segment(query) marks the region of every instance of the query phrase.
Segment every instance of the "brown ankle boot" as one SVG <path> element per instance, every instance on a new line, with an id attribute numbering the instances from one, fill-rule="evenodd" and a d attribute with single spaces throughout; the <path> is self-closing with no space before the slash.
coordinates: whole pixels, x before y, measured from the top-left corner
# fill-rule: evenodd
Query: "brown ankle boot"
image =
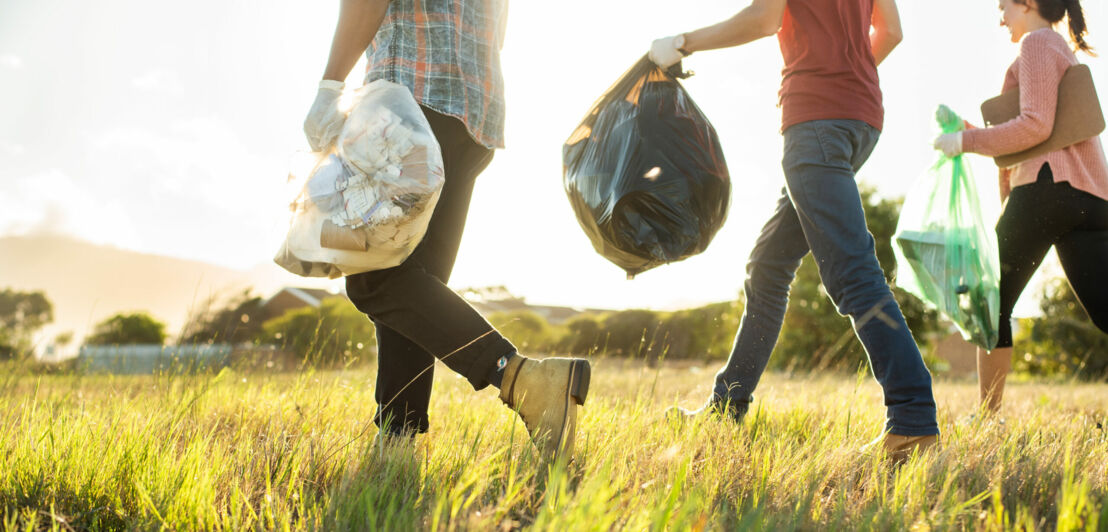
<path id="1" fill-rule="evenodd" d="M 939 435 L 910 436 L 886 433 L 864 447 L 863 451 L 876 450 L 883 451 L 890 462 L 896 465 L 906 462 L 913 452 L 918 449 L 919 454 L 923 454 L 927 450 L 939 444 Z"/>
<path id="2" fill-rule="evenodd" d="M 584 403 L 590 383 L 591 369 L 589 362 L 584 359 L 563 358 L 531 359 L 522 356 L 512 357 L 505 369 L 500 394 L 500 399 L 520 415 L 536 445 L 546 458 L 555 458 L 561 454 L 571 455 L 573 451 L 577 408 Z"/>

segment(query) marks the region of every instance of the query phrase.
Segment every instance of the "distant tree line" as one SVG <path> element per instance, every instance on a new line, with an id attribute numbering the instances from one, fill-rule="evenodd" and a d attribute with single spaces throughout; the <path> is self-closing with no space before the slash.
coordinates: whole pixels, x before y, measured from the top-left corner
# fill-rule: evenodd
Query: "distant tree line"
<path id="1" fill-rule="evenodd" d="M 735 301 L 673 312 L 634 310 L 579 316 L 560 326 L 551 326 L 535 313 L 523 312 L 492 315 L 489 320 L 522 349 L 543 353 L 560 353 L 578 355 L 598 354 L 647 359 L 725 359 L 730 353 L 745 303 L 740 295 Z M 849 319 L 839 315 L 821 283 L 815 262 L 810 255 L 802 261 L 791 287 L 790 300 L 781 335 L 771 359 L 771 367 L 778 369 L 799 368 L 855 368 L 865 359 L 862 347 L 855 336 Z M 879 199 L 872 188 L 863 186 L 861 191 L 867 222 L 876 242 L 876 253 L 888 280 L 894 280 L 895 264 L 892 242 L 901 201 Z M 894 287 L 893 292 L 918 343 L 926 352 L 946 329 L 936 313 L 908 293 Z"/>
<path id="2" fill-rule="evenodd" d="M 327 367 L 344 366 L 369 362 L 375 354 L 376 342 L 373 323 L 345 298 L 337 296 L 323 299 L 318 307 L 307 306 L 290 310 L 276 317 L 266 313 L 263 299 L 248 289 L 222 299 L 217 295 L 192 313 L 181 336 L 181 343 L 189 344 L 222 343 L 273 346 L 286 351 L 307 364 Z"/>
<path id="3" fill-rule="evenodd" d="M 640 358 L 648 361 L 662 359 L 724 360 L 730 353 L 744 305 L 741 295 L 736 301 L 674 312 L 634 310 L 579 316 L 555 327 L 533 312 L 502 313 L 491 316 L 489 320 L 520 348 L 534 353 L 613 356 Z M 1015 370 L 1028 374 L 1076 376 L 1089 379 L 1108 380 L 1108 337 L 1094 327 L 1064 279 L 1057 279 L 1046 287 L 1041 298 L 1042 317 L 1021 320 L 1016 342 Z M 822 287 L 815 262 L 810 255 L 803 260 L 791 287 L 790 302 L 781 334 L 770 363 L 774 369 L 854 369 L 865 360 L 864 350 L 854 335 L 850 320 L 840 315 Z M 902 200 L 879 200 L 871 187 L 862 186 L 861 191 L 867 223 L 876 243 L 876 253 L 914 337 L 928 359 L 936 342 L 949 331 L 949 326 L 915 297 L 895 286 L 895 261 L 892 241 Z"/>
<path id="4" fill-rule="evenodd" d="M 555 326 L 531 310 L 489 315 L 489 321 L 525 353 L 547 355 L 606 356 L 631 358 L 654 362 L 664 359 L 719 361 L 729 356 L 744 306 L 742 295 L 731 301 L 680 311 L 629 310 L 579 315 Z M 325 298 L 318 307 L 295 308 L 279 316 L 266 315 L 262 298 L 247 290 L 224 296 L 215 296 L 193 311 L 177 342 L 181 344 L 229 343 L 240 346 L 265 346 L 287 351 L 305 364 L 330 367 L 367 363 L 375 357 L 376 341 L 372 322 L 343 297 Z M 1029 374 L 1108 379 L 1108 338 L 1091 324 L 1064 278 L 1047 285 L 1041 301 L 1043 317 L 1022 320 L 1016 340 L 1015 370 Z M 815 263 L 810 256 L 803 261 L 793 282 L 784 326 L 771 361 L 772 369 L 856 369 L 866 358 L 847 318 L 840 316 L 822 286 Z M 949 328 L 918 299 L 895 287 L 895 263 L 892 240 L 901 201 L 878 199 L 872 188 L 862 186 L 861 191 L 868 226 L 875 239 L 877 256 L 912 332 L 925 354 L 931 352 L 934 344 Z M 0 291 L 0 359 L 21 358 L 31 353 L 33 335 L 53 319 L 53 307 L 43 292 L 22 292 L 6 289 Z M 165 325 L 144 312 L 115 314 L 97 325 L 84 343 L 115 345 L 166 342 Z"/>

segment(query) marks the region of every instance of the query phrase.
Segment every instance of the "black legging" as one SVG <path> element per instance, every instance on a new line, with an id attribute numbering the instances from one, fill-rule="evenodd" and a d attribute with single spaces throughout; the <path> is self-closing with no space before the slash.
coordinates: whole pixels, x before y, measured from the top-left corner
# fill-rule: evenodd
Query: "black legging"
<path id="1" fill-rule="evenodd" d="M 1071 187 L 1067 182 L 1054 183 L 1050 164 L 1044 163 L 1035 183 L 1014 187 L 997 226 L 1001 268 L 1000 291 L 1000 315 L 998 348 L 1012 347 L 1011 315 L 1014 305 L 1051 246 L 1055 246 L 1066 276 L 1078 299 L 1098 328 L 1108 334 L 1108 201 Z"/>

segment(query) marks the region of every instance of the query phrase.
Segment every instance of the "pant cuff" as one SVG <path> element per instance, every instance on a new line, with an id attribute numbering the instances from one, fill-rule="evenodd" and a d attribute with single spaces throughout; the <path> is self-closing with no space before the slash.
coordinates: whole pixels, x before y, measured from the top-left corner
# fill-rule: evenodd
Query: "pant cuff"
<path id="1" fill-rule="evenodd" d="M 466 377 L 475 390 L 481 390 L 490 385 L 487 378 L 490 372 L 495 366 L 499 358 L 516 351 L 515 346 L 495 330 L 486 336 L 479 339 L 472 344 L 450 356 L 443 359 L 447 366 Z M 450 358 L 456 358 L 453 365 Z"/>
<path id="2" fill-rule="evenodd" d="M 425 412 L 423 414 L 407 413 L 406 419 L 401 419 L 397 413 L 393 412 L 384 412 L 379 408 L 373 419 L 374 423 L 379 427 L 380 431 L 395 436 L 411 436 L 428 432 L 429 426 L 429 420 Z"/>
<path id="3" fill-rule="evenodd" d="M 920 427 L 918 426 L 910 427 L 889 422 L 886 427 L 886 431 L 895 434 L 905 436 L 916 436 L 939 435 L 940 433 L 938 426 L 934 425 L 926 427 Z"/>

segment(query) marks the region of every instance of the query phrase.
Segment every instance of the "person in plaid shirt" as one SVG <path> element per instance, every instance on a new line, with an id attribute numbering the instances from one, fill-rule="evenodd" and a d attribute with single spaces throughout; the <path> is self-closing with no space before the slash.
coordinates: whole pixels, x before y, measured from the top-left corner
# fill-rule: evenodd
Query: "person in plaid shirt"
<path id="1" fill-rule="evenodd" d="M 586 360 L 566 358 L 531 359 L 518 354 L 515 347 L 446 284 L 456 258 L 476 177 L 489 165 L 495 149 L 504 146 L 504 91 L 499 62 L 507 12 L 507 0 L 343 0 L 326 70 L 303 128 L 314 151 L 325 150 L 334 143 L 345 117 L 336 107 L 344 80 L 364 50 L 369 60 L 366 82 L 382 79 L 406 86 L 422 108 L 442 148 L 446 182 L 424 238 L 406 262 L 394 268 L 347 276 L 346 286 L 349 299 L 375 323 L 378 341 L 377 414 L 374 420 L 383 435 L 407 438 L 428 430 L 428 410 L 435 359 L 467 378 L 477 391 L 489 385 L 500 387 L 500 399 L 517 411 L 545 456 L 569 455 L 572 451 L 578 406 L 584 403 L 589 386 L 590 366 Z"/>

